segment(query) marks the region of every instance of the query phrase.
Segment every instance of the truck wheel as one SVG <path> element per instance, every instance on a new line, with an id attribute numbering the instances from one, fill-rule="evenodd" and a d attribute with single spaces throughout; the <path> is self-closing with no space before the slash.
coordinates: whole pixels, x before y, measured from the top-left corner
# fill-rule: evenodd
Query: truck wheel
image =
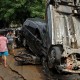
<path id="1" fill-rule="evenodd" d="M 59 47 L 55 46 L 53 47 L 49 50 L 48 56 L 47 54 L 47 58 L 43 59 L 43 67 L 46 73 L 48 73 L 48 75 L 53 75 L 54 70 L 58 67 L 55 67 L 60 65 L 61 56 L 61 52 L 62 52 Z M 57 73 L 57 70 L 56 71 Z"/>
<path id="2" fill-rule="evenodd" d="M 48 55 L 48 67 L 50 68 L 54 68 L 56 66 L 54 65 L 59 65 L 61 60 L 61 52 L 59 47 L 55 46 L 56 47 L 52 47 L 49 52 Z"/>
<path id="3" fill-rule="evenodd" d="M 47 59 L 48 58 L 44 57 L 42 59 L 43 70 L 45 74 L 45 76 L 46 74 L 48 78 L 51 78 L 52 72 L 50 72 L 50 71 L 47 64 Z"/>

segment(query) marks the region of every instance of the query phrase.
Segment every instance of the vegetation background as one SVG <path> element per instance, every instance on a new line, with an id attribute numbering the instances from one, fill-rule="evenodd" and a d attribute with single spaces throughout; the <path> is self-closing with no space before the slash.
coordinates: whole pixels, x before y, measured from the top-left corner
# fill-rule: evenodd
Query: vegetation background
<path id="1" fill-rule="evenodd" d="M 0 28 L 10 27 L 10 25 L 11 23 L 16 24 L 23 24 L 23 23 L 27 18 L 31 18 L 35 17 L 42 18 L 44 19 L 45 15 L 45 4 L 46 0 L 0 0 Z"/>

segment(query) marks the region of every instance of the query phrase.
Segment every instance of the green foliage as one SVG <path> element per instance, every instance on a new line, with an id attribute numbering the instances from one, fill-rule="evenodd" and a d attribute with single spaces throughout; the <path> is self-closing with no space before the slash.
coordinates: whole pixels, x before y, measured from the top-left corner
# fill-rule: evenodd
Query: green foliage
<path id="1" fill-rule="evenodd" d="M 26 18 L 31 17 L 39 17 L 44 18 L 45 10 L 45 0 L 0 0 L 0 20 L 4 20 L 10 23 L 11 21 L 15 21 L 23 23 L 24 22 Z"/>
<path id="2" fill-rule="evenodd" d="M 30 10 L 32 11 L 31 14 L 32 12 L 32 17 L 37 17 L 35 16 L 39 17 L 44 18 L 45 10 L 45 0 L 33 0 L 33 3 L 31 3 Z"/>

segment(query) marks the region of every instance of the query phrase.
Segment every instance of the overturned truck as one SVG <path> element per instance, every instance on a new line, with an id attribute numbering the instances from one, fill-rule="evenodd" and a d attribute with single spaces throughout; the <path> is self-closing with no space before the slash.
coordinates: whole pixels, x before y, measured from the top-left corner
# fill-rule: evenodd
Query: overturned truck
<path id="1" fill-rule="evenodd" d="M 62 71 L 74 73 L 80 73 L 80 35 L 79 37 L 80 33 L 80 0 L 47 0 L 47 8 L 46 12 L 47 32 L 47 58 L 42 62 L 44 62 L 44 66 L 46 66 L 45 68 L 49 70 L 51 73 L 52 71 L 55 67 L 57 71 L 58 69 L 58 72 Z"/>
<path id="2" fill-rule="evenodd" d="M 80 73 L 80 35 L 79 37 L 80 31 L 80 0 L 47 0 L 46 15 L 46 24 L 41 21 L 36 21 L 31 19 L 27 19 L 24 23 L 22 28 L 21 31 L 22 38 L 21 43 L 23 43 L 25 48 L 27 44 L 29 48 L 33 53 L 36 58 L 35 59 L 30 55 L 27 55 L 26 53 L 26 57 L 24 56 L 22 57 L 24 54 L 20 54 L 22 55 L 18 57 L 15 56 L 15 60 L 16 58 L 18 62 L 19 61 L 26 62 L 28 58 L 27 57 L 29 56 L 32 60 L 28 61 L 31 63 L 30 61 L 33 61 L 38 58 L 39 58 L 38 61 L 39 59 L 42 63 L 45 70 L 49 72 L 53 73 L 53 69 L 55 69 L 59 72 L 65 72 L 76 73 Z M 20 57 L 20 61 L 19 59 Z"/>

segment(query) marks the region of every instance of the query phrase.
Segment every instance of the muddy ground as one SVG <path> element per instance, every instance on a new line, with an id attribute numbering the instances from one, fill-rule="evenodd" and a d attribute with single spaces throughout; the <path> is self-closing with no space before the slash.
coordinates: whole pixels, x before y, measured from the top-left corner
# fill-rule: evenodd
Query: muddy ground
<path id="1" fill-rule="evenodd" d="M 53 73 L 53 76 L 51 78 L 46 76 L 47 73 L 44 73 L 42 66 L 43 65 L 29 65 L 31 64 L 27 65 L 21 65 L 23 66 L 16 64 L 18 63 L 14 60 L 14 56 L 13 55 L 9 55 L 7 60 L 8 66 L 9 67 L 5 68 L 2 63 L 0 66 L 0 80 L 80 80 L 80 75 L 78 74 L 59 74 Z M 24 52 L 24 49 L 15 49 L 15 55 L 19 53 L 18 52 L 22 51 L 23 50 Z"/>
<path id="2" fill-rule="evenodd" d="M 40 65 L 25 65 L 21 66 L 23 65 L 18 65 L 16 61 L 14 60 L 14 56 L 13 55 L 9 55 L 7 59 L 7 62 L 8 66 L 9 67 L 5 68 L 2 63 L 0 66 L 0 80 L 45 80 L 45 75 L 44 77 L 42 66 Z M 15 55 L 20 51 L 24 50 L 22 49 L 19 49 L 15 50 Z"/>

